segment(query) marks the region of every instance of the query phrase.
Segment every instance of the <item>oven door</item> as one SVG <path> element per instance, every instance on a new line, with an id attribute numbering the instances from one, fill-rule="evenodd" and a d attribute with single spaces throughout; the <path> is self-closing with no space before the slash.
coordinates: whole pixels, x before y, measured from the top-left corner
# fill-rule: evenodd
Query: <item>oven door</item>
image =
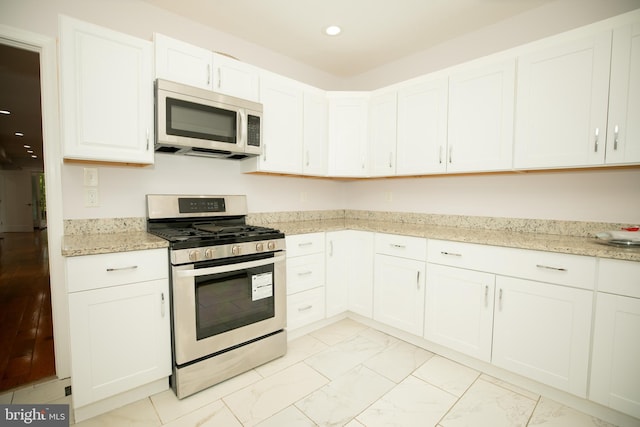
<path id="1" fill-rule="evenodd" d="M 188 265 L 174 266 L 172 272 L 173 320 L 174 352 L 176 365 L 181 365 L 237 346 L 281 330 L 286 326 L 286 286 L 285 257 L 284 252 L 273 253 L 230 258 L 223 261 L 202 262 Z"/>

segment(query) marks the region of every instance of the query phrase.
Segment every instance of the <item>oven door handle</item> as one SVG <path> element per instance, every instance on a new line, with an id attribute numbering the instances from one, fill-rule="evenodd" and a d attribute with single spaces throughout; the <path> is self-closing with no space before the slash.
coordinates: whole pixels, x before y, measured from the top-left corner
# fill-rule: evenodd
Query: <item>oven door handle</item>
<path id="1" fill-rule="evenodd" d="M 244 269 L 257 267 L 279 262 L 285 262 L 285 254 L 273 257 L 252 261 L 206 268 L 197 269 L 179 270 L 174 273 L 179 277 L 195 277 L 230 272 Z"/>

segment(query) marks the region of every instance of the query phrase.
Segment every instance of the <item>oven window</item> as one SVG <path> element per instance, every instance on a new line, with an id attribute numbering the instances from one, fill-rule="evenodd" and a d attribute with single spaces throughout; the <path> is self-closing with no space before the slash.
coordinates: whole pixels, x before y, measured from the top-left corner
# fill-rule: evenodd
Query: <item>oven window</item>
<path id="1" fill-rule="evenodd" d="M 172 98 L 166 98 L 166 133 L 172 135 L 203 139 L 237 144 L 237 113 L 232 110 L 228 110 Z"/>
<path id="2" fill-rule="evenodd" d="M 196 331 L 198 340 L 206 338 L 270 318 L 274 317 L 275 310 L 274 303 L 274 270 L 273 263 L 269 265 L 212 275 L 196 277 Z"/>

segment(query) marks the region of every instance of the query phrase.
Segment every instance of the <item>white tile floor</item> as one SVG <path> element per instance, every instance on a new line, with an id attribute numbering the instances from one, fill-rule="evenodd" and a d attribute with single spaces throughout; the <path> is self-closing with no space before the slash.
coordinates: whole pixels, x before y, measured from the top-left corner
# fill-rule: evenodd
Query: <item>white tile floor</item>
<path id="1" fill-rule="evenodd" d="M 289 342 L 288 355 L 182 400 L 178 400 L 171 390 L 166 391 L 97 417 L 75 424 L 80 427 L 103 426 L 167 426 L 171 427 L 224 426 L 294 427 L 301 426 L 434 426 L 445 427 L 468 426 L 480 427 L 521 426 L 568 427 L 611 426 L 602 421 L 439 356 L 348 319 L 345 319 Z M 0 394 L 0 401 L 7 398 Z"/>

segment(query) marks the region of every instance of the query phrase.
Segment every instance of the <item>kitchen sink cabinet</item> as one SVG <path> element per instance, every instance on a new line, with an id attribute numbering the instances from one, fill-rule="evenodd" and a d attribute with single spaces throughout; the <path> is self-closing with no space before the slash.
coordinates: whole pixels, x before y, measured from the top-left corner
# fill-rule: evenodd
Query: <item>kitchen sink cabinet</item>
<path id="1" fill-rule="evenodd" d="M 329 110 L 328 175 L 335 177 L 364 177 L 368 175 L 368 112 L 369 92 L 328 92 Z"/>
<path id="2" fill-rule="evenodd" d="M 104 400 L 112 397 L 116 399 L 115 405 L 121 405 L 125 398 L 120 395 L 159 381 L 164 389 L 168 388 L 167 377 L 171 374 L 170 317 L 168 275 L 168 259 L 166 249 L 153 250 L 71 257 L 66 260 L 67 277 L 69 293 L 70 343 L 72 357 L 71 372 L 73 398 L 77 419 L 82 418 L 83 411 L 95 415 L 89 407 L 93 404 L 102 404 Z M 103 410 L 114 409 L 107 406 Z M 136 394 L 135 399 L 143 397 Z"/>
<path id="3" fill-rule="evenodd" d="M 496 276 L 492 363 L 498 366 L 581 397 L 586 398 L 590 345 L 593 291 L 578 289 L 509 277 Z"/>
<path id="4" fill-rule="evenodd" d="M 324 233 L 311 233 L 305 234 L 286 236 L 287 258 L 286 270 L 287 296 L 287 329 L 292 330 L 325 318 L 325 244 Z"/>
<path id="5" fill-rule="evenodd" d="M 397 91 L 384 89 L 372 92 L 369 104 L 369 118 L 370 176 L 393 176 L 396 172 L 396 140 L 397 118 Z"/>
<path id="6" fill-rule="evenodd" d="M 594 331 L 589 399 L 640 419 L 640 367 L 637 362 L 640 358 L 640 285 L 640 263 L 636 262 L 606 259 L 601 259 L 598 277 L 598 291 L 596 299 Z"/>
<path id="7" fill-rule="evenodd" d="M 495 275 L 488 273 L 428 263 L 426 275 L 426 300 L 424 328 L 424 338 L 486 362 L 491 362 L 491 350 L 493 327 Z"/>
<path id="8" fill-rule="evenodd" d="M 415 175 L 446 172 L 447 135 L 448 79 L 444 77 L 430 77 L 405 87 L 398 89 L 397 112 L 397 130 L 396 175 Z"/>
<path id="9" fill-rule="evenodd" d="M 508 170 L 512 169 L 513 136 L 515 93 L 515 59 L 505 59 L 505 60 L 466 64 L 455 68 L 449 77 L 448 118 L 448 143 L 446 156 L 447 172 L 470 172 Z"/>
<path id="10" fill-rule="evenodd" d="M 375 237 L 374 299 L 373 316 L 374 320 L 419 336 L 423 336 L 425 283 L 426 239 L 422 238 L 377 233 Z"/>
<path id="11" fill-rule="evenodd" d="M 330 317 L 348 310 L 366 317 L 371 318 L 373 309 L 373 247 L 374 233 L 363 231 L 349 230 L 326 232 L 326 316 Z"/>
<path id="12" fill-rule="evenodd" d="M 155 60 L 156 77 L 229 95 L 258 102 L 259 98 L 259 73 L 257 68 L 222 54 L 214 53 L 209 50 L 154 32 Z"/>
<path id="13" fill-rule="evenodd" d="M 61 15 L 59 28 L 60 44 L 59 54 L 61 118 L 63 153 L 64 159 L 125 163 L 154 164 L 153 62 L 152 44 L 147 41 Z"/>
<path id="14" fill-rule="evenodd" d="M 605 159 L 611 42 L 611 31 L 603 31 L 563 42 L 556 42 L 541 50 L 520 55 L 518 59 L 518 76 L 517 123 L 515 135 L 515 167 L 520 169 L 598 165 L 603 164 Z"/>

